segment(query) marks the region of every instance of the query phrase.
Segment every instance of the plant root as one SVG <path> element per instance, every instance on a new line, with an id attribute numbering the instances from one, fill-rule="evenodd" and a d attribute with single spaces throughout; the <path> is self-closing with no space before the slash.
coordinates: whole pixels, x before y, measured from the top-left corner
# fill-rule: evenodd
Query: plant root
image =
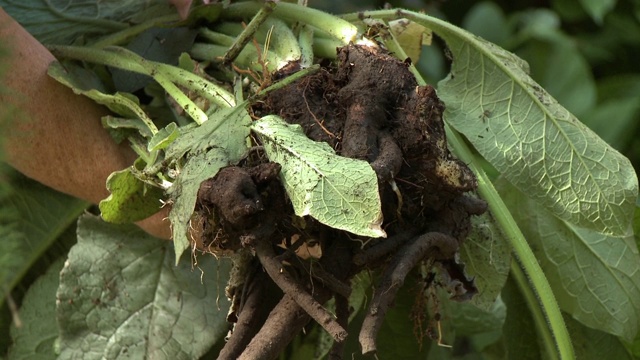
<path id="1" fill-rule="evenodd" d="M 375 290 L 371 305 L 365 318 L 359 336 L 359 341 L 364 355 L 376 353 L 376 338 L 385 316 L 397 293 L 403 284 L 408 273 L 422 260 L 426 257 L 437 259 L 453 257 L 458 248 L 458 243 L 456 239 L 441 233 L 431 232 L 416 238 L 401 248 L 393 257 L 392 261 L 385 270 L 379 286 Z"/>
<path id="2" fill-rule="evenodd" d="M 414 238 L 418 233 L 417 229 L 412 229 L 400 233 L 378 242 L 367 248 L 365 250 L 354 255 L 353 259 L 353 263 L 358 266 L 364 266 L 372 263 L 389 254 L 408 241 Z"/>
<path id="3" fill-rule="evenodd" d="M 345 328 L 347 328 L 349 319 L 349 305 L 348 298 L 338 294 L 334 297 L 335 301 L 336 313 L 337 322 Z M 341 342 L 335 341 L 327 357 L 331 360 L 339 360 L 343 359 L 343 355 L 345 344 L 344 340 Z"/>
<path id="4" fill-rule="evenodd" d="M 319 264 L 315 264 L 312 266 L 313 263 L 309 261 L 298 260 L 292 264 L 301 267 L 304 272 L 311 275 L 315 279 L 319 280 L 321 284 L 328 288 L 333 292 L 342 296 L 342 297 L 349 298 L 352 290 L 350 285 L 344 282 L 339 280 L 332 274 L 328 272 Z"/>
<path id="5" fill-rule="evenodd" d="M 275 283 L 317 322 L 332 336 L 334 340 L 340 342 L 346 340 L 347 332 L 320 303 L 313 298 L 302 285 L 294 280 L 283 268 L 281 263 L 276 260 L 276 256 L 271 244 L 265 241 L 258 240 L 254 244 L 256 252 L 259 259 L 266 271 Z"/>
<path id="6" fill-rule="evenodd" d="M 222 229 L 221 234 L 211 231 L 202 233 L 216 235 L 208 241 L 221 250 L 237 251 L 242 248 L 254 251 L 266 273 L 252 281 L 262 281 L 282 290 L 284 295 L 275 306 L 260 301 L 258 284 L 246 284 L 239 307 L 238 324 L 221 358 L 260 359 L 275 359 L 312 318 L 333 337 L 334 344 L 328 355 L 330 359 L 343 359 L 350 309 L 351 279 L 363 270 L 381 271 L 382 276 L 375 289 L 359 334 L 359 340 L 364 354 L 376 353 L 376 339 L 387 312 L 409 272 L 424 260 L 437 269 L 439 280 L 426 286 L 441 286 L 451 293 L 454 299 L 467 300 L 477 292 L 473 280 L 468 278 L 455 255 L 471 229 L 470 216 L 482 214 L 487 207 L 485 202 L 465 193 L 476 189 L 477 181 L 471 170 L 452 155 L 448 149 L 442 117 L 444 107 L 432 86 L 418 86 L 406 63 L 395 58 L 382 48 L 352 45 L 338 49 L 337 63 L 271 92 L 252 105 L 251 111 L 257 116 L 277 114 L 289 123 L 299 124 L 309 138 L 329 144 L 339 155 L 368 161 L 377 176 L 386 239 L 366 239 L 329 227 L 309 218 L 297 219 L 278 177 L 280 167 L 255 154 L 250 155 L 237 166 L 222 169 L 214 179 L 203 183 L 197 208 L 204 218 L 212 218 L 219 223 L 211 228 Z M 318 241 L 322 255 L 313 260 L 303 260 L 295 250 L 308 240 Z M 322 306 L 333 296 L 336 304 L 335 317 Z M 271 311 L 266 319 L 253 308 L 259 305 Z M 285 244 L 286 250 L 277 249 L 275 244 Z"/>
<path id="7" fill-rule="evenodd" d="M 269 360 L 277 358 L 282 351 L 310 320 L 311 318 L 305 310 L 301 308 L 293 298 L 286 294 L 274 308 L 258 333 L 253 338 L 246 348 L 238 358 L 238 360 Z M 324 294 L 324 301 L 329 298 L 328 294 Z"/>
<path id="8" fill-rule="evenodd" d="M 269 299 L 274 298 L 273 292 L 268 289 L 271 284 L 266 273 L 261 271 L 257 271 L 254 276 L 248 276 L 248 285 L 242 295 L 242 305 L 237 311 L 237 320 L 230 337 L 218 356 L 218 360 L 232 360 L 237 359 L 257 333 L 267 319 L 270 309 L 275 303 L 269 306 Z"/>

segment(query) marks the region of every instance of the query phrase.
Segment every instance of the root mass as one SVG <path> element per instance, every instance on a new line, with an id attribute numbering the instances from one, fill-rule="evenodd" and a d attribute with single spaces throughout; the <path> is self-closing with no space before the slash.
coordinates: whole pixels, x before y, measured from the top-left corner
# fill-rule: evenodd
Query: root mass
<path id="1" fill-rule="evenodd" d="M 418 86 L 406 63 L 396 59 L 380 48 L 350 45 L 338 50 L 338 64 L 306 77 L 270 94 L 252 109 L 256 115 L 277 114 L 289 122 L 301 125 L 307 136 L 314 140 L 327 142 L 342 156 L 368 161 L 377 174 L 385 221 L 383 226 L 388 235 L 388 239 L 366 239 L 327 227 L 311 219 L 296 219 L 278 179 L 280 165 L 267 162 L 259 154 L 250 156 L 241 164 L 223 169 L 215 177 L 201 184 L 196 212 L 209 221 L 199 222 L 202 243 L 216 255 L 251 250 L 259 261 L 244 262 L 253 269 L 228 291 L 234 298 L 234 315 L 237 320 L 229 340 L 220 355 L 220 359 L 271 359 L 277 356 L 312 318 L 335 339 L 329 355 L 333 360 L 343 358 L 343 345 L 348 333 L 350 282 L 362 270 L 379 271 L 381 277 L 377 283 L 359 335 L 362 352 L 368 354 L 376 352 L 376 337 L 386 313 L 411 270 L 424 261 L 437 264 L 444 283 L 455 284 L 455 299 L 469 299 L 476 291 L 473 281 L 466 278 L 461 264 L 454 258 L 470 229 L 470 216 L 483 213 L 487 208 L 484 202 L 464 194 L 477 187 L 474 175 L 466 165 L 451 155 L 447 147 L 442 116 L 444 106 L 431 86 Z M 282 290 L 283 296 L 267 289 L 266 282 Z M 335 309 L 330 311 L 323 304 L 335 297 Z M 273 306 L 259 301 L 266 296 L 272 296 Z"/>

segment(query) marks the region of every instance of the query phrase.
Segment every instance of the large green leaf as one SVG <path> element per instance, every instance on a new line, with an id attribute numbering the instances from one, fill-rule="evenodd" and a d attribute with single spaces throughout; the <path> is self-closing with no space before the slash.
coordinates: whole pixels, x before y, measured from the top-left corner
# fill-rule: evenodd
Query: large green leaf
<path id="1" fill-rule="evenodd" d="M 0 287 L 9 290 L 13 289 L 28 270 L 45 251 L 54 243 L 58 237 L 69 225 L 73 223 L 86 207 L 87 203 L 83 201 L 55 191 L 40 184 L 14 173 L 13 175 L 5 175 L 12 180 L 13 189 L 9 195 L 0 201 L 0 224 L 3 225 L 0 232 L 3 236 L 0 242 Z"/>
<path id="2" fill-rule="evenodd" d="M 21 327 L 12 326 L 11 333 L 13 343 L 9 353 L 8 360 L 53 360 L 57 357 L 54 350 L 54 344 L 58 336 L 58 329 L 56 321 L 56 294 L 59 284 L 59 275 L 65 260 L 61 258 L 49 267 L 46 273 L 39 278 L 29 289 L 26 294 L 19 312 L 20 319 L 22 323 Z"/>
<path id="3" fill-rule="evenodd" d="M 451 74 L 439 84 L 438 94 L 446 105 L 445 120 L 462 133 L 489 162 L 522 191 L 568 222 L 611 235 L 627 235 L 638 188 L 637 177 L 629 161 L 581 123 L 529 77 L 527 64 L 516 56 L 461 29 L 440 20 L 421 14 L 403 12 L 402 15 L 432 29 L 446 41 L 453 58 Z"/>
<path id="4" fill-rule="evenodd" d="M 279 117 L 271 115 L 254 122 L 251 129 L 259 135 L 269 159 L 282 165 L 280 176 L 293 205 L 296 215 L 301 216 L 309 215 L 328 226 L 364 236 L 377 237 L 386 236 L 381 227 L 382 221 L 381 201 L 379 196 L 377 177 L 370 165 L 364 161 L 338 156 L 327 143 L 317 142 L 307 138 L 299 125 L 289 125 Z"/>
<path id="5" fill-rule="evenodd" d="M 588 328 L 577 321 L 569 317 L 565 317 L 565 322 L 570 333 L 576 354 L 576 359 L 585 360 L 598 360 L 605 359 L 628 360 L 634 359 L 625 348 L 621 341 L 616 337 L 598 330 Z"/>
<path id="6" fill-rule="evenodd" d="M 640 327 L 640 258 L 633 236 L 621 238 L 611 237 L 571 225 L 555 217 L 538 204 L 526 197 L 504 181 L 496 184 L 529 242 L 551 285 L 561 308 L 583 324 L 632 341 Z"/>
<path id="7" fill-rule="evenodd" d="M 504 303 L 500 297 L 495 300 L 492 307 L 486 310 L 482 310 L 468 302 L 459 302 L 448 300 L 448 295 L 441 294 L 443 312 L 446 326 L 451 326 L 455 331 L 456 336 L 472 335 L 484 333 L 498 332 L 502 329 L 507 313 L 507 309 Z M 448 320 L 452 324 L 446 324 Z"/>
<path id="8" fill-rule="evenodd" d="M 175 267 L 171 243 L 153 238 L 133 225 L 118 225 L 108 224 L 94 216 L 83 216 L 78 223 L 78 242 L 69 253 L 69 259 L 60 275 L 60 287 L 57 294 L 57 313 L 60 330 L 61 359 L 102 359 L 141 358 L 194 359 L 202 355 L 220 338 L 227 333 L 226 317 L 228 304 L 222 292 L 228 278 L 229 262 L 220 262 L 212 257 L 201 257 L 195 270 L 190 263 Z"/>
<path id="9" fill-rule="evenodd" d="M 173 237 L 177 262 L 184 251 L 189 247 L 190 243 L 188 236 L 189 224 L 197 199 L 197 195 L 201 182 L 216 175 L 219 169 L 240 160 L 247 150 L 247 141 L 251 120 L 244 107 L 245 103 L 235 107 L 222 109 L 212 115 L 209 120 L 200 126 L 192 128 L 177 138 L 167 149 L 166 158 L 179 162 L 184 155 L 188 159 L 171 188 L 169 190 L 169 194 L 174 203 L 169 217 L 173 228 Z"/>
<path id="10" fill-rule="evenodd" d="M 0 0 L 0 6 L 41 42 L 47 44 L 69 44 L 76 40 L 79 35 L 95 35 L 111 33 L 128 27 L 128 21 L 153 5 L 165 3 L 165 1 L 157 0 L 140 1 L 136 0 L 110 0 L 94 2 L 80 2 L 68 0 L 57 1 L 43 0 L 28 1 L 18 0 Z"/>

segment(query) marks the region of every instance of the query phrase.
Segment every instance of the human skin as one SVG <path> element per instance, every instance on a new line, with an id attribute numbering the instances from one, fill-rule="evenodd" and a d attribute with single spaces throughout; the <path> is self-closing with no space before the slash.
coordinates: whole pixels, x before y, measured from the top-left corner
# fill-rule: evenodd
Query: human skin
<path id="1" fill-rule="evenodd" d="M 0 118 L 10 118 L 1 123 L 3 152 L 8 163 L 23 174 L 54 189 L 95 204 L 109 195 L 105 185 L 107 177 L 114 171 L 128 168 L 137 157 L 127 144 L 117 145 L 102 126 L 100 119 L 109 112 L 87 98 L 74 94 L 71 90 L 47 76 L 47 67 L 55 59 L 51 53 L 0 8 L 0 42 L 10 55 L 4 65 L 6 70 L 0 88 L 6 90 L 0 93 L 0 109 L 4 114 Z M 136 224 L 146 231 L 159 238 L 168 239 L 172 236 L 167 218 L 169 207 L 164 207 L 156 214 Z M 9 111 L 12 116 L 5 116 Z"/>

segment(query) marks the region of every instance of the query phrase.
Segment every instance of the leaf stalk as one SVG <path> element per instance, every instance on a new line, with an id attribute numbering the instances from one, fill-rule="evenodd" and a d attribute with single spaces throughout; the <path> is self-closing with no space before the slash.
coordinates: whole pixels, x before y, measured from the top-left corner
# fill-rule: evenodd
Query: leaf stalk
<path id="1" fill-rule="evenodd" d="M 506 237 L 509 241 L 527 279 L 531 289 L 536 295 L 537 301 L 549 327 L 551 337 L 542 337 L 547 341 L 553 341 L 553 345 L 545 344 L 547 350 L 552 351 L 549 356 L 554 359 L 558 357 L 563 360 L 575 359 L 573 347 L 562 315 L 550 285 L 532 250 L 511 214 L 473 153 L 460 134 L 455 131 L 445 122 L 445 128 L 448 140 L 459 159 L 466 163 L 476 176 L 478 181 L 478 191 L 480 195 L 488 204 L 490 210 L 501 227 Z M 387 20 L 398 17 L 398 11 L 383 10 L 379 11 L 366 12 L 364 16 Z M 386 43 L 389 49 L 401 58 L 406 58 L 406 54 L 394 38 Z M 412 64 L 410 68 L 421 86 L 426 85 L 426 81 Z M 432 22 L 443 22 L 425 15 L 415 14 L 423 18 L 422 25 L 428 25 Z M 406 16 L 407 12 L 403 11 L 401 16 Z"/>

